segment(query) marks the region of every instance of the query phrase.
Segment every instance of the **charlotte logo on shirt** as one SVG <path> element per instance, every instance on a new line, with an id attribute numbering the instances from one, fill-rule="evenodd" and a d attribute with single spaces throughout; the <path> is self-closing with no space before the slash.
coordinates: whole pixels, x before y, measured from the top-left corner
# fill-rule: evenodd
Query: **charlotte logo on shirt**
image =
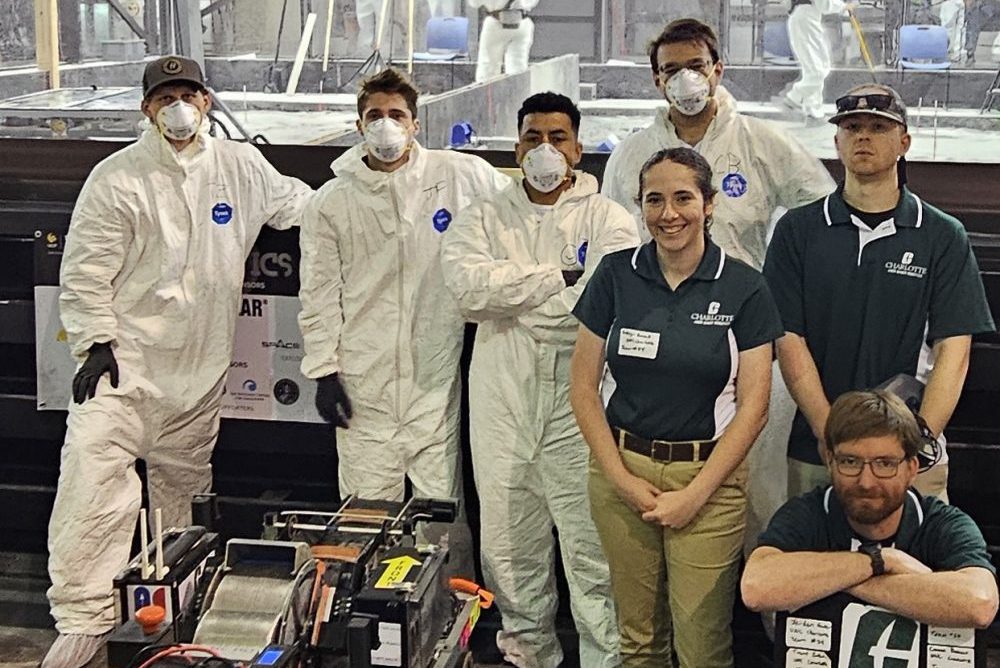
<path id="1" fill-rule="evenodd" d="M 720 314 L 721 304 L 717 301 L 713 301 L 708 304 L 705 313 L 692 313 L 690 317 L 694 325 L 719 326 L 729 327 L 732 323 L 735 315 L 730 314 Z"/>
<path id="2" fill-rule="evenodd" d="M 899 261 L 886 261 L 885 266 L 887 273 L 916 278 L 924 279 L 928 268 L 914 264 L 914 253 L 910 251 L 906 251 L 902 255 Z"/>

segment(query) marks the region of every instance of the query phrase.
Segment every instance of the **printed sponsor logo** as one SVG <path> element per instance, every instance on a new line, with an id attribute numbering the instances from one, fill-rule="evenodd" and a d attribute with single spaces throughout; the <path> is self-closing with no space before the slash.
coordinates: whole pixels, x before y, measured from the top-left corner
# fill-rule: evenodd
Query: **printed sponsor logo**
<path id="1" fill-rule="evenodd" d="M 705 313 L 692 313 L 690 317 L 693 323 L 697 325 L 730 327 L 734 319 L 734 315 L 730 314 L 720 314 L 721 305 L 720 302 L 712 301 L 708 305 Z"/>
<path id="2" fill-rule="evenodd" d="M 271 252 L 261 253 L 255 250 L 249 257 L 250 266 L 249 271 L 251 278 L 258 279 L 262 276 L 269 278 L 288 278 L 294 274 L 294 266 L 292 254 L 284 252 Z"/>
<path id="3" fill-rule="evenodd" d="M 219 202 L 213 206 L 211 213 L 213 221 L 219 225 L 226 225 L 232 220 L 233 214 L 233 209 L 231 205 L 225 202 Z"/>
<path id="4" fill-rule="evenodd" d="M 294 341 L 285 342 L 282 338 L 275 341 L 262 341 L 261 344 L 263 348 L 273 348 L 289 350 L 297 350 L 301 349 L 301 344 Z"/>
<path id="5" fill-rule="evenodd" d="M 263 308 L 267 303 L 267 299 L 258 298 L 244 297 L 242 300 L 241 308 L 239 314 L 242 317 L 252 317 L 257 318 L 263 316 Z"/>
<path id="6" fill-rule="evenodd" d="M 283 405 L 292 405 L 298 401 L 300 394 L 299 385 L 292 380 L 287 378 L 282 378 L 276 382 L 273 391 L 273 395 L 278 402 Z"/>
<path id="7" fill-rule="evenodd" d="M 919 664 L 919 626 L 915 621 L 884 610 L 853 603 L 847 606 L 844 611 L 838 668 L 916 668 Z"/>
<path id="8" fill-rule="evenodd" d="M 432 218 L 432 222 L 435 229 L 440 233 L 442 233 L 447 230 L 453 219 L 452 215 L 446 208 L 442 208 L 435 212 Z"/>
<path id="9" fill-rule="evenodd" d="M 913 264 L 915 258 L 913 252 L 907 251 L 903 253 L 899 262 L 889 261 L 885 263 L 885 268 L 888 274 L 892 274 L 916 278 L 924 278 L 927 272 L 927 268 Z"/>
<path id="10" fill-rule="evenodd" d="M 734 172 L 726 175 L 722 180 L 722 190 L 729 198 L 737 198 L 742 196 L 748 191 L 748 184 L 746 179 L 740 172 Z"/>

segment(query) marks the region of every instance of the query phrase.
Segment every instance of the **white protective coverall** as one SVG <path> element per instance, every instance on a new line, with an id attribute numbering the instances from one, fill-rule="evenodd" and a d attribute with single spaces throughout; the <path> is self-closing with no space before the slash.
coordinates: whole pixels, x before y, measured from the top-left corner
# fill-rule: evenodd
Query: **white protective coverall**
<path id="1" fill-rule="evenodd" d="M 112 388 L 107 374 L 101 378 L 95 397 L 70 407 L 57 492 L 48 537 L 51 610 L 59 632 L 97 635 L 113 628 L 112 579 L 127 563 L 140 505 L 140 482 L 134 467 L 137 457 L 146 460 L 150 508 L 162 509 L 164 527 L 189 525 L 191 496 L 210 490 L 212 479 L 210 460 L 217 434 L 223 386 L 231 360 L 232 342 L 242 289 L 244 264 L 263 224 L 283 230 L 294 225 L 312 190 L 301 181 L 279 174 L 252 145 L 215 139 L 203 133 L 179 155 L 155 129 L 148 129 L 137 142 L 107 158 L 93 169 L 75 205 L 61 268 L 61 316 L 73 356 L 82 362 L 93 343 L 112 342 L 120 373 L 119 388 Z"/>
<path id="2" fill-rule="evenodd" d="M 530 17 L 524 16 L 515 27 L 504 27 L 496 17 L 488 15 L 484 18 L 479 39 L 475 80 L 479 82 L 500 75 L 502 64 L 504 73 L 513 74 L 527 71 L 529 63 L 529 55 L 533 41 L 534 25 Z M 496 12 L 507 9 L 529 12 L 537 6 L 539 0 L 469 0 L 471 8 L 482 7 L 488 12 Z"/>
<path id="3" fill-rule="evenodd" d="M 766 121 L 737 113 L 735 98 L 720 84 L 714 92 L 719 108 L 703 139 L 694 148 L 712 165 L 714 186 L 718 189 L 710 229 L 713 240 L 731 255 L 760 270 L 765 256 L 769 231 L 776 209 L 797 207 L 824 197 L 835 189 L 835 182 L 822 163 L 795 140 Z M 787 443 L 796 407 L 789 394 L 776 363 L 773 364 L 769 419 L 748 456 L 749 468 L 747 547 L 754 547 L 756 537 L 773 513 L 786 499 Z M 630 209 L 636 217 L 641 237 L 646 241 L 649 237 L 637 203 L 640 168 L 650 156 L 662 149 L 687 146 L 679 138 L 669 116 L 669 106 L 659 110 L 653 124 L 621 141 L 610 157 L 605 169 L 602 192 Z"/>
<path id="4" fill-rule="evenodd" d="M 379 37 L 377 34 L 379 27 L 379 21 L 383 0 L 356 0 L 355 7 L 359 30 L 358 37 L 358 46 L 368 48 L 374 49 L 379 41 Z"/>
<path id="5" fill-rule="evenodd" d="M 824 83 L 832 68 L 829 42 L 824 31 L 822 20 L 823 14 L 838 14 L 844 11 L 845 3 L 841 0 L 812 0 L 811 3 L 798 5 L 792 8 L 787 21 L 789 41 L 792 51 L 799 63 L 801 69 L 800 78 L 793 85 L 787 95 L 790 101 L 795 105 L 801 107 L 806 114 L 815 118 L 822 118 L 823 90 Z"/>
<path id="6" fill-rule="evenodd" d="M 523 668 L 555 668 L 563 660 L 553 621 L 558 603 L 554 570 L 553 524 L 557 530 L 571 597 L 571 607 L 580 640 L 580 665 L 597 668 L 619 665 L 617 632 L 606 560 L 589 512 L 587 485 L 589 450 L 579 430 L 569 402 L 569 366 L 579 322 L 570 313 L 586 283 L 605 254 L 639 244 L 629 212 L 597 193 L 596 178 L 576 171 L 576 183 L 551 207 L 533 206 L 519 181 L 503 192 L 464 211 L 443 241 L 442 261 L 448 286 L 466 317 L 479 323 L 470 372 L 470 406 L 472 457 L 481 510 L 482 563 L 487 587 L 495 592 L 504 622 L 497 641 L 507 660 Z M 585 271 L 574 287 L 565 287 L 561 270 Z"/>
<path id="7" fill-rule="evenodd" d="M 960 61 L 964 51 L 965 29 L 965 0 L 944 0 L 941 4 L 939 10 L 939 17 L 941 24 L 948 31 L 949 49 L 949 56 L 952 61 Z"/>
<path id="8" fill-rule="evenodd" d="M 711 232 L 713 240 L 730 255 L 760 270 L 765 257 L 769 227 L 776 207 L 792 208 L 820 199 L 834 190 L 836 184 L 821 162 L 796 141 L 766 121 L 737 113 L 735 98 L 722 86 L 717 86 L 715 93 L 719 108 L 704 137 L 695 148 L 713 168 L 713 183 L 717 189 Z M 640 235 L 645 240 L 650 239 L 636 202 L 641 167 L 653 154 L 663 149 L 687 146 L 678 136 L 669 116 L 669 108 L 661 108 L 650 126 L 627 137 L 618 144 L 608 160 L 604 174 L 602 193 L 626 207 L 635 215 Z"/>
<path id="9" fill-rule="evenodd" d="M 300 241 L 302 256 L 300 325 L 304 339 L 303 373 L 314 380 L 337 372 L 354 410 L 347 429 L 337 430 L 340 495 L 356 494 L 367 499 L 402 500 L 405 478 L 410 478 L 415 496 L 462 497 L 459 472 L 460 360 L 465 323 L 442 278 L 439 250 L 442 236 L 454 215 L 464 207 L 505 187 L 510 180 L 479 157 L 443 150 L 426 150 L 414 141 L 408 162 L 391 174 L 370 169 L 361 159 L 367 154 L 364 144 L 353 147 L 330 165 L 336 176 L 319 190 L 304 212 Z"/>

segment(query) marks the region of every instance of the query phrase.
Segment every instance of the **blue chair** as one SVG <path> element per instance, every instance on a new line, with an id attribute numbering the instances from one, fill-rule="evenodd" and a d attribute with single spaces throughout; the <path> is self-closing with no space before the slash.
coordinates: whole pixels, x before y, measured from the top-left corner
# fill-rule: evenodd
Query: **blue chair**
<path id="1" fill-rule="evenodd" d="M 457 16 L 453 17 L 435 17 L 428 20 L 426 27 L 426 51 L 412 54 L 415 60 L 451 60 L 468 54 L 468 32 L 469 22 L 467 17 Z"/>
<path id="2" fill-rule="evenodd" d="M 948 33 L 946 27 L 935 25 L 904 25 L 900 27 L 899 42 L 899 62 L 901 67 L 907 69 L 930 70 L 942 70 L 950 67 Z"/>

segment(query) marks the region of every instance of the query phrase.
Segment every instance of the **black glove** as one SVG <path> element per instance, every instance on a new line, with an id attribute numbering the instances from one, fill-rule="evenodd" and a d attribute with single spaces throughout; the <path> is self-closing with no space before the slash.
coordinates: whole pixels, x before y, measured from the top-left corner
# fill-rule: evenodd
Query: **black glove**
<path id="1" fill-rule="evenodd" d="M 564 282 L 567 287 L 570 287 L 576 284 L 583 274 L 583 270 L 562 270 L 562 274 Z"/>
<path id="2" fill-rule="evenodd" d="M 74 402 L 81 405 L 87 399 L 95 396 L 99 380 L 105 373 L 109 373 L 111 386 L 117 389 L 119 382 L 119 369 L 110 342 L 93 344 L 89 350 L 88 357 L 74 377 L 72 387 Z"/>
<path id="3" fill-rule="evenodd" d="M 317 410 L 322 418 L 340 428 L 348 428 L 348 421 L 353 415 L 350 401 L 336 373 L 318 379 L 315 403 Z"/>

